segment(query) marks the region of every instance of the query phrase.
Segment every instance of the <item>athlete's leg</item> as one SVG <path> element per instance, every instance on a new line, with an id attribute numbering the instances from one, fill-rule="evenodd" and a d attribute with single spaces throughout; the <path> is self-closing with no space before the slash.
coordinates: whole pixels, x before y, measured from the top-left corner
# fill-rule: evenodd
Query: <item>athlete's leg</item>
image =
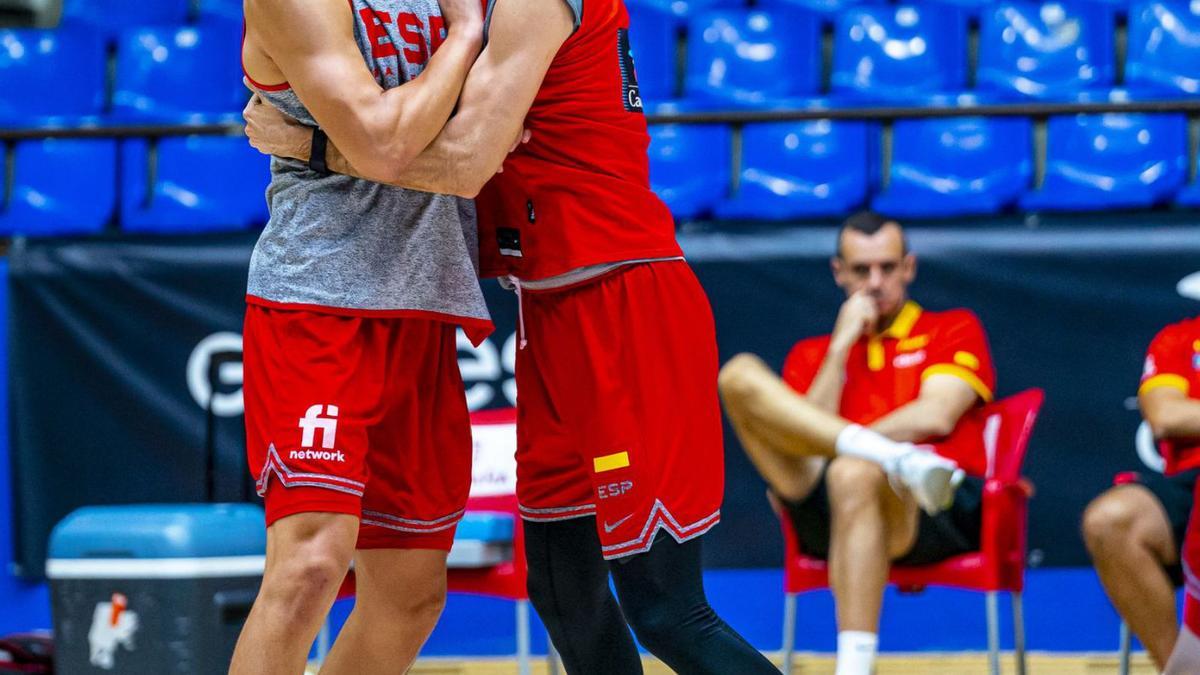
<path id="1" fill-rule="evenodd" d="M 347 572 L 359 533 L 361 498 L 368 476 L 365 463 L 368 444 L 362 419 L 379 395 L 346 364 L 357 362 L 365 350 L 360 319 L 299 311 L 272 310 L 252 305 L 247 308 L 244 330 L 245 397 L 248 465 L 265 502 L 267 529 L 266 565 L 261 589 L 237 643 L 230 670 L 234 674 L 301 673 L 310 647 Z"/>
<path id="2" fill-rule="evenodd" d="M 1174 586 L 1165 569 L 1178 563 L 1178 548 L 1163 506 L 1144 485 L 1128 484 L 1109 489 L 1090 503 L 1083 515 L 1083 535 L 1101 582 L 1114 606 L 1143 644 L 1158 667 L 1163 668 L 1174 647 L 1178 631 Z"/>
<path id="3" fill-rule="evenodd" d="M 613 673 L 636 675 L 642 672 L 641 659 L 627 624 L 609 586 L 609 571 L 601 553 L 594 516 L 549 522 L 524 521 L 529 596 L 561 657 L 567 673 L 574 675 Z"/>
<path id="4" fill-rule="evenodd" d="M 830 458 L 836 456 L 837 437 L 851 424 L 838 416 L 827 412 L 811 404 L 774 374 L 762 360 L 752 354 L 739 354 L 731 359 L 721 368 L 718 382 L 722 399 L 734 420 L 740 437 L 743 429 L 749 430 L 763 443 L 768 444 L 776 453 L 794 457 L 807 457 L 816 456 Z"/>
<path id="5" fill-rule="evenodd" d="M 381 346 L 377 372 L 388 374 L 380 395 L 382 406 L 367 434 L 372 451 L 367 460 L 372 475 L 362 500 L 363 518 L 356 557 L 357 601 L 321 672 L 348 675 L 405 672 L 411 665 L 442 612 L 446 594 L 446 558 L 470 491 L 472 446 L 469 415 L 457 362 L 454 328 L 446 323 L 415 319 L 377 320 L 370 325 L 371 344 Z"/>
<path id="6" fill-rule="evenodd" d="M 597 280 L 561 291 L 527 293 L 523 296 L 529 343 L 517 356 L 517 379 L 521 393 L 518 417 L 518 491 L 526 520 L 548 520 L 586 509 L 595 513 L 592 536 L 601 546 L 569 547 L 538 571 L 536 559 L 530 558 L 531 590 L 547 604 L 535 584 L 584 577 L 583 587 L 607 600 L 592 562 L 600 556 L 631 559 L 616 571 L 622 610 L 651 650 L 681 672 L 753 673 L 778 671 L 714 616 L 703 597 L 698 543 L 673 556 L 674 539 L 693 539 L 717 523 L 723 489 L 721 423 L 716 390 L 717 354 L 710 310 L 698 282 L 683 262 L 631 266 Z M 597 630 L 594 617 L 576 612 L 558 612 L 566 635 Z M 593 672 L 620 673 L 606 654 L 576 659 Z M 652 545 L 660 528 L 670 531 L 662 547 Z M 711 636 L 710 644 L 698 644 L 695 635 Z M 548 531 L 549 542 L 567 535 Z M 670 627 L 680 632 L 673 637 L 665 632 Z M 585 565 L 586 574 L 571 571 Z"/>
<path id="7" fill-rule="evenodd" d="M 918 516 L 918 508 L 911 499 L 902 499 L 892 489 L 882 469 L 876 464 L 853 457 L 839 457 L 830 463 L 826 476 L 832 518 L 829 560 L 829 581 L 835 597 L 839 638 L 837 675 L 869 675 L 873 668 L 884 588 L 887 582 L 890 561 L 906 554 L 916 540 Z"/>
<path id="8" fill-rule="evenodd" d="M 822 456 L 797 456 L 779 451 L 756 431 L 756 426 L 750 422 L 750 416 L 746 408 L 746 399 L 724 389 L 732 389 L 722 380 L 726 413 L 745 453 L 774 494 L 787 501 L 798 502 L 808 497 L 821 477 L 823 467 L 828 460 Z M 820 455 L 819 451 L 804 454 Z"/>
<path id="9" fill-rule="evenodd" d="M 237 643 L 230 670 L 231 675 L 295 674 L 303 671 L 310 648 L 345 576 L 353 553 L 359 525 L 358 518 L 352 515 L 331 513 L 300 513 L 279 519 L 268 528 L 266 564 L 262 586 Z"/>
<path id="10" fill-rule="evenodd" d="M 357 593 L 354 607 L 321 669 L 322 674 L 364 675 L 407 672 L 435 625 L 444 607 L 446 595 L 446 551 L 422 549 L 365 549 L 355 555 L 355 568 Z"/>
<path id="11" fill-rule="evenodd" d="M 641 673 L 641 657 L 610 588 L 608 571 L 597 535 L 594 500 L 587 461 L 579 451 L 580 439 L 598 436 L 597 430 L 580 427 L 594 419 L 597 407 L 588 395 L 593 389 L 586 382 L 591 366 L 578 348 L 558 352 L 579 325 L 574 316 L 565 316 L 565 327 L 543 320 L 542 303 L 559 300 L 559 293 L 546 297 L 529 293 L 524 297 L 529 343 L 516 354 L 516 379 L 519 392 L 517 432 L 517 491 L 523 516 L 528 593 L 570 675 L 599 675 L 605 673 Z M 544 316 L 557 319 L 563 316 L 556 306 Z M 568 302 L 567 310 L 585 311 Z M 556 376 L 565 371 L 569 376 L 561 382 Z M 583 358 L 580 362 L 563 363 L 570 358 Z"/>
<path id="12" fill-rule="evenodd" d="M 964 477 L 953 462 L 917 448 L 909 443 L 898 443 L 811 404 L 776 375 L 757 356 L 739 353 L 720 370 L 719 386 L 722 397 L 741 436 L 747 434 L 758 449 L 751 449 L 763 458 L 774 454 L 789 457 L 818 457 L 853 456 L 877 463 L 911 490 L 918 504 L 927 511 L 933 512 L 946 508 L 952 499 L 954 490 Z M 788 468 L 787 464 L 763 459 L 760 463 L 771 473 L 777 483 L 786 484 L 787 480 L 780 477 Z M 801 478 L 795 481 L 811 490 L 812 464 L 804 464 Z"/>
<path id="13" fill-rule="evenodd" d="M 624 613 L 641 643 L 674 671 L 683 675 L 779 673 L 767 659 L 721 619 L 708 603 L 703 586 L 701 563 L 701 537 L 680 544 L 664 532 L 659 535 L 649 551 L 609 562 Z"/>

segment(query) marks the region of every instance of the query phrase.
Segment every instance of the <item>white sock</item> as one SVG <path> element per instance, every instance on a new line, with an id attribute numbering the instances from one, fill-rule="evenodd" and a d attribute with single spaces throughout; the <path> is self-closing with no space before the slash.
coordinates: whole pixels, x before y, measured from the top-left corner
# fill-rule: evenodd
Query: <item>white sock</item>
<path id="1" fill-rule="evenodd" d="M 838 643 L 835 675 L 872 675 L 877 650 L 878 638 L 876 634 L 863 631 L 840 631 L 838 635 Z"/>
<path id="2" fill-rule="evenodd" d="M 839 433 L 835 443 L 835 447 L 837 454 L 857 457 L 877 463 L 889 471 L 895 464 L 896 459 L 912 450 L 912 445 L 908 443 L 898 443 L 876 432 L 856 424 L 851 424 Z"/>

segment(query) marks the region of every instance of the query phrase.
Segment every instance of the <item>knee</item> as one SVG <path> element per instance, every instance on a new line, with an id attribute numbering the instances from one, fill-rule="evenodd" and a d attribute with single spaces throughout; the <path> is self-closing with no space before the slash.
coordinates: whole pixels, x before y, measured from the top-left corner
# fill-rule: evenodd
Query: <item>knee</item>
<path id="1" fill-rule="evenodd" d="M 879 505 L 881 489 L 885 486 L 887 480 L 882 468 L 873 462 L 853 457 L 837 457 L 829 464 L 825 478 L 831 507 L 836 512 L 856 511 L 865 508 Z"/>
<path id="2" fill-rule="evenodd" d="M 769 370 L 763 361 L 758 357 L 749 353 L 739 353 L 732 358 L 721 368 L 718 378 L 718 387 L 722 396 L 726 401 L 741 402 L 752 398 L 758 390 L 756 379 L 759 373 Z"/>
<path id="3" fill-rule="evenodd" d="M 379 626 L 399 629 L 410 629 L 414 627 L 420 627 L 427 631 L 432 629 L 440 617 L 445 607 L 447 593 L 446 587 L 435 580 L 431 580 L 427 583 L 410 584 L 400 593 L 376 593 L 359 597 L 358 603 L 363 605 L 364 611 L 368 611 L 380 620 L 372 623 Z"/>
<path id="4" fill-rule="evenodd" d="M 340 555 L 334 550 L 322 549 L 318 547 L 306 547 L 303 551 L 288 555 L 265 574 L 259 600 L 274 606 L 291 615 L 307 617 L 324 613 L 330 600 L 345 577 L 349 564 L 349 557 Z"/>
<path id="5" fill-rule="evenodd" d="M 664 645 L 668 646 L 675 643 L 674 632 L 682 629 L 684 623 L 683 618 L 673 611 L 669 604 L 662 602 L 629 602 L 622 596 L 622 611 L 638 640 L 652 652 L 658 652 Z"/>
<path id="6" fill-rule="evenodd" d="M 1134 527 L 1139 517 L 1138 509 L 1124 498 L 1120 491 L 1104 493 L 1092 501 L 1085 510 L 1082 519 L 1082 528 L 1084 539 L 1088 549 L 1093 555 L 1102 550 L 1117 550 L 1132 543 Z"/>

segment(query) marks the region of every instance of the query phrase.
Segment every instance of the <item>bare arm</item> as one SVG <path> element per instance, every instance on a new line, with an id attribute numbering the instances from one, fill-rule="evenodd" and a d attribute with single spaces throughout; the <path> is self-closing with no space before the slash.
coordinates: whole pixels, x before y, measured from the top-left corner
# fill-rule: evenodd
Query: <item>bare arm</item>
<path id="1" fill-rule="evenodd" d="M 859 338 L 878 321 L 878 313 L 874 303 L 866 293 L 858 292 L 847 299 L 841 307 L 830 339 L 829 346 L 821 365 L 805 396 L 809 402 L 828 412 L 835 413 L 839 411 L 846 378 L 846 366 L 850 350 Z"/>
<path id="2" fill-rule="evenodd" d="M 455 0 L 455 19 L 450 25 L 447 38 L 426 66 L 425 76 L 384 91 L 368 71 L 353 36 L 353 20 L 343 0 L 246 0 L 247 41 L 257 46 L 270 58 L 332 141 L 351 163 L 380 178 L 394 180 L 438 134 L 451 114 L 469 70 L 480 50 L 482 19 L 465 8 L 470 0 Z"/>
<path id="3" fill-rule="evenodd" d="M 964 381 L 952 375 L 938 374 L 931 375 L 923 382 L 918 398 L 894 410 L 871 425 L 872 429 L 895 441 L 919 442 L 950 435 L 960 419 L 979 399 L 978 393 Z"/>
<path id="4" fill-rule="evenodd" d="M 846 366 L 849 349 L 831 343 L 816 375 L 805 396 L 808 401 L 817 407 L 831 413 L 839 412 L 841 398 L 844 390 Z"/>
<path id="5" fill-rule="evenodd" d="M 327 148 L 326 162 L 331 171 L 423 191 L 471 197 L 499 170 L 504 159 L 520 138 L 525 116 L 554 57 L 574 28 L 572 13 L 563 0 L 499 0 L 493 9 L 488 43 L 468 75 L 456 113 L 429 146 L 400 171 L 364 166 L 330 134 L 332 142 Z M 268 110 L 247 109 L 247 132 L 256 148 L 266 153 L 308 160 L 310 149 L 306 131 L 286 126 L 285 118 Z"/>
<path id="6" fill-rule="evenodd" d="M 1186 438 L 1200 437 L 1200 400 L 1189 398 L 1186 393 L 1173 387 L 1161 386 L 1139 394 L 1139 402 L 1144 418 L 1150 425 L 1155 437 L 1159 439 Z"/>

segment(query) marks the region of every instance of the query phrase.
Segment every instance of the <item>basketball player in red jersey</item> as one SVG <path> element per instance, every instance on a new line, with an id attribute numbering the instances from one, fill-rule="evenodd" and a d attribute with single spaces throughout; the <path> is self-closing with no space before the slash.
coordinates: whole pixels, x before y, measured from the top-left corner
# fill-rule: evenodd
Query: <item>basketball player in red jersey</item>
<path id="1" fill-rule="evenodd" d="M 325 151 L 325 162 L 333 171 L 427 191 L 477 197 L 482 273 L 506 279 L 519 294 L 521 323 L 516 369 L 518 389 L 518 495 L 525 523 L 530 595 L 570 673 L 640 673 L 642 665 L 628 627 L 649 650 L 679 673 L 777 673 L 773 665 L 719 618 L 709 606 L 702 586 L 700 537 L 718 522 L 723 491 L 723 448 L 717 386 L 718 362 L 713 322 L 707 300 L 675 241 L 673 217 L 649 188 L 646 125 L 629 47 L 628 16 L 621 0 L 491 0 L 485 20 L 487 45 L 467 76 L 457 112 L 434 141 L 402 171 L 382 171 L 343 157 L 337 138 Z M 252 143 L 269 154 L 310 160 L 312 131 L 252 102 L 246 113 Z M 533 136 L 504 161 L 525 126 Z M 614 580 L 620 605 L 609 590 L 609 574 Z"/>
<path id="2" fill-rule="evenodd" d="M 302 673 L 311 644 L 354 557 L 359 600 L 323 667 L 324 673 L 395 673 L 407 670 L 439 617 L 446 593 L 446 559 L 470 489 L 471 440 L 468 412 L 457 364 L 456 325 L 482 340 L 491 327 L 474 264 L 476 230 L 471 203 L 462 199 L 386 186 L 281 158 L 273 161 L 268 200 L 272 217 L 256 243 L 248 274 L 245 343 L 247 456 L 266 510 L 267 548 L 264 580 L 232 657 L 231 674 Z M 473 0 L 345 0 L 247 0 L 243 67 L 258 96 L 295 117 L 320 126 L 357 162 L 391 172 L 402 167 L 438 134 L 453 110 L 468 71 L 481 50 L 482 12 Z M 405 18 L 404 25 L 380 25 L 383 14 Z"/>

